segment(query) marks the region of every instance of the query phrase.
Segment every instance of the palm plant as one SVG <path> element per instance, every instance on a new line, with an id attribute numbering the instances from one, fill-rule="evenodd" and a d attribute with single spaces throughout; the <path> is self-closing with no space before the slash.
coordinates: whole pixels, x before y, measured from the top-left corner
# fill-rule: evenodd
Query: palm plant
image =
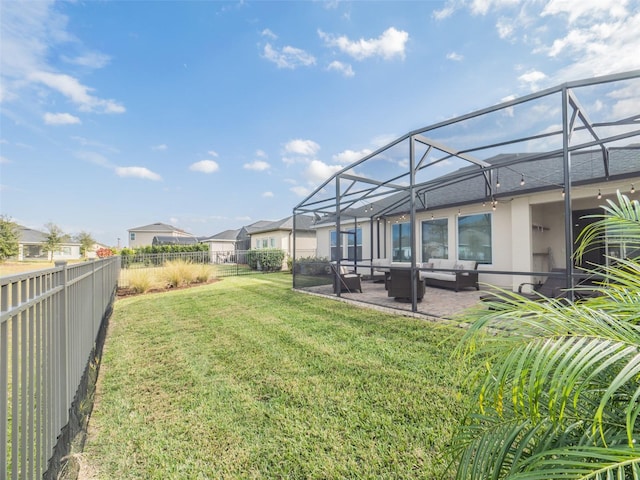
<path id="1" fill-rule="evenodd" d="M 598 272 L 603 280 L 595 289 L 599 295 L 574 302 L 555 299 L 537 303 L 505 294 L 494 310 L 477 310 L 471 314 L 472 325 L 460 346 L 460 351 L 474 365 L 480 366 L 472 380 L 477 396 L 474 407 L 457 433 L 452 449 L 458 480 L 481 479 L 640 479 L 640 450 L 636 443 L 640 438 L 640 255 L 630 259 L 615 259 L 616 263 Z M 640 247 L 640 204 L 618 193 L 618 203 L 610 202 L 604 209 L 604 214 L 581 235 L 577 256 L 604 239 L 604 235 L 623 237 L 629 245 Z"/>

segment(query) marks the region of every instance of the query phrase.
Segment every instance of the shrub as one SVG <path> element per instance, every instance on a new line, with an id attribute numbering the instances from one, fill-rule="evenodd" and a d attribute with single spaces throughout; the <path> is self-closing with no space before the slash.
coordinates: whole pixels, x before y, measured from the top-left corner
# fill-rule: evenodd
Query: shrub
<path id="1" fill-rule="evenodd" d="M 211 276 L 211 269 L 209 265 L 201 264 L 193 264 L 192 267 L 193 268 L 194 280 L 197 283 L 204 283 L 208 282 L 208 281 Z"/>
<path id="2" fill-rule="evenodd" d="M 306 275 L 323 275 L 331 272 L 328 257 L 305 257 L 296 259 L 294 268 L 296 273 Z"/>
<path id="3" fill-rule="evenodd" d="M 96 252 L 97 257 L 102 258 L 109 257 L 114 255 L 114 253 L 112 249 L 103 247 L 104 248 L 99 248 Z"/>
<path id="4" fill-rule="evenodd" d="M 247 253 L 247 261 L 250 267 L 255 270 L 260 270 L 269 272 L 274 271 L 280 271 L 282 268 L 282 264 L 285 256 L 285 252 L 279 249 L 261 249 L 259 250 L 249 250 Z"/>
<path id="5" fill-rule="evenodd" d="M 161 275 L 171 287 L 177 287 L 186 284 L 193 283 L 195 276 L 194 265 L 182 260 L 173 260 L 165 263 Z"/>
<path id="6" fill-rule="evenodd" d="M 155 280 L 153 273 L 147 270 L 131 270 L 127 276 L 128 282 L 129 287 L 136 293 L 145 293 L 153 287 Z"/>

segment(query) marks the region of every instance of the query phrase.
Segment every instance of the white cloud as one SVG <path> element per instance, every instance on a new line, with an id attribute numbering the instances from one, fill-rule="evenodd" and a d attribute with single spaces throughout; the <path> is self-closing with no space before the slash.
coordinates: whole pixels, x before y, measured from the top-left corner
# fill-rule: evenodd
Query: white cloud
<path id="1" fill-rule="evenodd" d="M 320 146 L 315 142 L 311 140 L 295 139 L 288 142 L 284 147 L 286 153 L 295 154 L 305 156 L 315 156 L 320 149 Z"/>
<path id="2" fill-rule="evenodd" d="M 110 162 L 108 158 L 98 153 L 89 151 L 80 151 L 73 153 L 75 157 L 102 167 L 116 169 L 117 167 Z"/>
<path id="3" fill-rule="evenodd" d="M 266 28 L 262 30 L 261 34 L 263 37 L 267 37 L 275 40 L 276 39 L 278 38 L 276 34 L 271 31 L 270 29 Z"/>
<path id="4" fill-rule="evenodd" d="M 268 155 L 263 150 L 259 149 L 257 151 L 256 149 L 255 155 L 260 158 L 268 158 Z"/>
<path id="5" fill-rule="evenodd" d="M 447 60 L 448 59 L 454 61 L 462 61 L 464 58 L 464 56 L 455 52 L 451 52 L 446 55 Z"/>
<path id="6" fill-rule="evenodd" d="M 220 155 L 215 151 L 213 150 L 210 150 L 207 152 L 210 156 L 217 157 Z"/>
<path id="7" fill-rule="evenodd" d="M 312 160 L 309 164 L 305 172 L 305 177 L 313 184 L 318 184 L 328 179 L 337 172 L 345 168 L 341 165 L 329 165 L 319 160 Z"/>
<path id="8" fill-rule="evenodd" d="M 212 160 L 201 160 L 190 165 L 189 170 L 195 171 L 209 174 L 218 171 L 219 167 L 218 163 Z"/>
<path id="9" fill-rule="evenodd" d="M 100 98 L 90 93 L 93 89 L 84 85 L 76 78 L 59 71 L 51 62 L 60 46 L 64 46 L 66 50 L 80 51 L 80 55 L 63 57 L 67 62 L 93 69 L 105 66 L 110 59 L 107 55 L 89 50 L 75 37 L 67 31 L 68 17 L 59 13 L 59 9 L 53 1 L 40 1 L 36 2 L 3 2 L 0 18 L 0 29 L 2 33 L 2 54 L 0 58 L 0 100 L 5 101 L 19 100 L 25 102 L 42 102 L 48 92 L 40 87 L 43 86 L 63 94 L 84 111 L 107 113 L 123 113 L 126 108 L 114 100 Z"/>
<path id="10" fill-rule="evenodd" d="M 439 10 L 434 10 L 432 16 L 437 20 L 443 20 L 451 16 L 456 11 L 456 7 L 451 3 L 453 2 L 449 2 L 449 3 Z"/>
<path id="11" fill-rule="evenodd" d="M 80 124 L 81 122 L 80 118 L 77 117 L 68 113 L 58 113 L 56 114 L 47 112 L 43 115 L 44 123 L 50 125 L 59 125 Z"/>
<path id="12" fill-rule="evenodd" d="M 548 77 L 544 73 L 536 70 L 533 70 L 519 76 L 518 80 L 525 84 L 533 91 L 537 90 L 539 89 L 538 84 L 542 81 Z"/>
<path id="13" fill-rule="evenodd" d="M 109 113 L 123 113 L 126 111 L 125 107 L 112 100 L 101 99 L 90 94 L 93 89 L 83 85 L 75 78 L 65 74 L 54 73 L 42 71 L 35 71 L 28 76 L 29 80 L 43 84 L 67 97 L 78 106 L 81 111 Z"/>
<path id="14" fill-rule="evenodd" d="M 350 40 L 347 36 L 335 36 L 318 30 L 319 35 L 326 45 L 337 48 L 344 53 L 358 60 L 363 60 L 370 57 L 377 56 L 381 57 L 387 60 L 398 57 L 404 60 L 406 44 L 409 38 L 409 33 L 390 27 L 381 34 L 378 38 L 370 39 L 361 39 L 354 41 Z"/>
<path id="15" fill-rule="evenodd" d="M 263 191 L 262 197 L 266 198 L 270 198 L 274 197 L 274 196 L 273 192 L 269 191 L 265 191 L 264 193 Z"/>
<path id="16" fill-rule="evenodd" d="M 243 167 L 244 169 L 258 171 L 264 171 L 270 168 L 270 164 L 268 162 L 260 160 L 256 160 L 256 161 L 249 163 L 244 164 Z"/>
<path id="17" fill-rule="evenodd" d="M 515 27 L 513 21 L 507 18 L 500 18 L 497 23 L 496 27 L 498 31 L 498 34 L 501 39 L 507 39 L 511 38 L 514 32 Z"/>
<path id="18" fill-rule="evenodd" d="M 305 197 L 309 195 L 311 193 L 311 189 L 308 188 L 303 186 L 295 186 L 290 188 L 290 191 L 301 197 Z"/>
<path id="19" fill-rule="evenodd" d="M 294 69 L 298 67 L 315 65 L 316 61 L 314 56 L 300 49 L 290 46 L 286 46 L 279 50 L 268 43 L 264 47 L 263 55 L 266 59 L 276 64 L 280 68 Z"/>
<path id="20" fill-rule="evenodd" d="M 573 23 L 583 17 L 596 17 L 606 15 L 616 18 L 621 18 L 627 15 L 626 5 L 628 4 L 628 0 L 616 0 L 612 1 L 602 0 L 581 0 L 577 2 L 574 0 L 550 0 L 545 6 L 541 14 L 542 16 L 564 14 L 568 15 L 568 19 L 569 23 Z"/>
<path id="21" fill-rule="evenodd" d="M 351 65 L 335 60 L 337 61 L 333 61 L 328 65 L 327 70 L 332 71 L 336 71 L 340 73 L 346 77 L 354 77 L 355 73 Z"/>
<path id="22" fill-rule="evenodd" d="M 161 176 L 144 167 L 131 166 L 133 167 L 116 167 L 115 170 L 117 175 L 121 177 L 131 177 L 151 180 L 156 181 L 162 180 Z"/>
<path id="23" fill-rule="evenodd" d="M 111 60 L 110 56 L 97 52 L 88 52 L 86 53 L 72 58 L 65 56 L 62 57 L 64 61 L 76 65 L 97 69 L 105 67 Z"/>
<path id="24" fill-rule="evenodd" d="M 150 148 L 155 151 L 166 151 L 168 148 L 169 147 L 165 144 L 161 144 L 153 146 Z"/>
<path id="25" fill-rule="evenodd" d="M 513 6 L 518 4 L 521 0 L 472 0 L 471 5 L 471 10 L 473 14 L 486 15 L 490 9 L 494 8 L 499 9 L 505 7 Z"/>
<path id="26" fill-rule="evenodd" d="M 509 117 L 514 117 L 514 107 L 512 106 L 503 110 L 504 114 Z M 511 101 L 517 99 L 516 95 L 512 94 L 502 98 L 500 101 L 501 103 Z"/>
<path id="27" fill-rule="evenodd" d="M 8 159 L 2 156 L 0 156 L 0 164 L 5 164 L 12 163 Z"/>
<path id="28" fill-rule="evenodd" d="M 348 165 L 355 162 L 372 153 L 372 151 L 368 149 L 364 149 L 359 151 L 355 151 L 348 149 L 333 156 L 332 159 L 342 165 Z"/>

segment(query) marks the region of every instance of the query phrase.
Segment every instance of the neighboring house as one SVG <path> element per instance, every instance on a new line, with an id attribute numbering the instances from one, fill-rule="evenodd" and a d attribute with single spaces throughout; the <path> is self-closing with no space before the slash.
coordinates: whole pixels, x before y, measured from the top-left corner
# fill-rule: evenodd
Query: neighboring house
<path id="1" fill-rule="evenodd" d="M 207 243 L 209 246 L 210 261 L 213 263 L 219 263 L 236 262 L 236 253 L 238 249 L 237 247 L 239 242 L 238 239 L 241 229 L 237 229 L 233 230 L 226 230 L 215 235 L 201 239 L 203 243 Z"/>
<path id="2" fill-rule="evenodd" d="M 62 243 L 58 249 L 51 254 L 45 250 L 45 246 L 47 238 L 47 233 L 21 226 L 18 226 L 19 246 L 18 261 L 29 260 L 75 260 L 81 258 L 80 249 L 80 243 L 70 241 Z"/>
<path id="3" fill-rule="evenodd" d="M 97 253 L 98 250 L 103 249 L 107 249 L 111 248 L 106 245 L 98 243 L 94 243 L 90 249 L 86 252 L 86 258 L 92 259 L 94 258 L 98 258 Z"/>
<path id="4" fill-rule="evenodd" d="M 194 235 L 183 230 L 163 223 L 158 222 L 153 224 L 143 226 L 134 228 L 128 230 L 128 244 L 129 248 L 134 248 L 153 245 L 153 238 L 157 236 L 166 237 L 194 237 Z"/>
<path id="5" fill-rule="evenodd" d="M 294 245 L 293 238 L 293 215 L 278 221 L 271 222 L 258 226 L 253 226 L 247 230 L 250 237 L 252 249 L 282 249 L 288 256 L 292 257 Z M 296 218 L 296 253 L 297 257 L 311 256 L 315 255 L 317 243 L 316 240 L 316 231 L 312 227 L 314 217 L 305 215 L 298 215 Z"/>
<path id="6" fill-rule="evenodd" d="M 210 258 L 213 263 L 238 262 L 243 264 L 244 258 L 238 256 L 251 249 L 279 249 L 284 251 L 287 256 L 293 256 L 293 216 L 277 221 L 258 221 L 235 230 L 227 230 L 201 240 L 204 243 L 209 243 Z M 316 245 L 315 230 L 310 227 L 314 217 L 299 215 L 296 221 L 297 243 L 298 255 L 309 256 L 315 255 Z M 286 258 L 282 265 L 286 267 Z"/>

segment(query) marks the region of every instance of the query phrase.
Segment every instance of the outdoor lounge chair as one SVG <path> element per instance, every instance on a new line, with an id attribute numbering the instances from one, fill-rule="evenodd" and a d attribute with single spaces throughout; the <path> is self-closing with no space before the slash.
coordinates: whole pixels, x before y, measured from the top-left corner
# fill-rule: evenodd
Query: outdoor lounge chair
<path id="1" fill-rule="evenodd" d="M 362 294 L 361 278 L 360 274 L 347 271 L 346 267 L 342 266 L 340 268 L 340 272 L 337 271 L 336 265 L 332 265 L 335 274 L 334 277 L 334 293 L 343 292 L 354 292 L 358 291 Z"/>
<path id="2" fill-rule="evenodd" d="M 394 298 L 399 301 L 411 301 L 412 296 L 411 275 L 411 270 L 405 269 L 397 269 L 391 268 L 388 278 L 387 286 L 388 296 Z M 416 273 L 417 300 L 421 301 L 424 296 L 425 290 L 424 281 L 420 279 L 418 273 Z"/>
<path id="3" fill-rule="evenodd" d="M 567 271 L 564 269 L 554 268 L 551 272 L 558 275 L 549 275 L 544 282 L 535 284 L 527 282 L 520 284 L 518 288 L 518 295 L 529 300 L 538 301 L 546 299 L 552 299 L 567 298 L 566 283 L 563 274 Z M 484 302 L 503 302 L 503 299 L 492 293 L 489 293 L 484 295 L 480 296 L 480 300 Z M 529 285 L 533 286 L 534 292 L 529 293 L 521 291 L 525 285 Z"/>

